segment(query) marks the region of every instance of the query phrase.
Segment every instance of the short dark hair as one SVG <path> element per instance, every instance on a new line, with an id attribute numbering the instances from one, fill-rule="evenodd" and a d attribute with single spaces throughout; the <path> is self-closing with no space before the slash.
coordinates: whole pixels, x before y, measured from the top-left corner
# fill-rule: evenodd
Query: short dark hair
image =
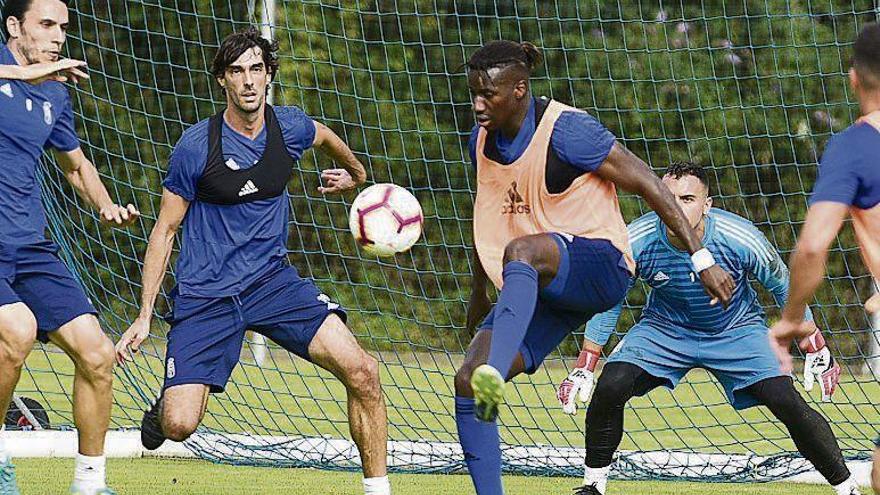
<path id="1" fill-rule="evenodd" d="M 274 79 L 279 66 L 278 57 L 279 43 L 275 40 L 271 41 L 262 37 L 259 31 L 254 27 L 250 27 L 242 31 L 236 32 L 229 35 L 223 40 L 215 55 L 212 63 L 211 72 L 215 78 L 219 79 L 223 77 L 227 68 L 237 60 L 243 53 L 252 48 L 257 47 L 261 49 L 263 61 L 270 77 Z"/>
<path id="2" fill-rule="evenodd" d="M 468 69 L 486 72 L 493 68 L 502 68 L 513 65 L 521 67 L 529 76 L 542 59 L 541 51 L 533 44 L 529 42 L 520 43 L 504 40 L 497 40 L 489 42 L 473 53 L 465 64 Z"/>
<path id="3" fill-rule="evenodd" d="M 33 0 L 6 0 L 2 9 L 2 27 L 5 38 L 8 42 L 10 35 L 6 26 L 6 22 L 9 17 L 14 17 L 20 21 L 22 21 L 26 12 L 29 10 Z M 58 0 L 67 5 L 69 5 L 70 0 Z"/>
<path id="4" fill-rule="evenodd" d="M 663 176 L 670 176 L 675 179 L 679 179 L 685 176 L 691 176 L 695 177 L 709 189 L 709 184 L 707 175 L 703 167 L 690 161 L 676 161 L 671 163 L 665 172 Z"/>
<path id="5" fill-rule="evenodd" d="M 856 71 L 864 85 L 869 89 L 880 89 L 880 24 L 874 22 L 866 25 L 861 31 L 854 44 L 853 67 Z"/>

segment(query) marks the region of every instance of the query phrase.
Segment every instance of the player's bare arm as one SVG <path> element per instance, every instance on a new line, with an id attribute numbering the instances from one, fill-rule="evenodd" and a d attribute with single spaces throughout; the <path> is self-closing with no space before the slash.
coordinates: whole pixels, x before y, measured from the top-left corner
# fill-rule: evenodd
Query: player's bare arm
<path id="1" fill-rule="evenodd" d="M 21 80 L 33 84 L 38 84 L 48 81 L 66 82 L 69 80 L 75 83 L 79 82 L 79 79 L 87 79 L 90 77 L 84 71 L 87 64 L 83 61 L 72 59 L 63 59 L 56 62 L 52 62 L 33 64 L 24 66 L 14 65 L 0 65 L 0 79 L 17 80 Z"/>
<path id="2" fill-rule="evenodd" d="M 95 167 L 85 156 L 80 147 L 68 152 L 57 152 L 55 156 L 68 182 L 72 185 L 79 195 L 99 212 L 100 220 L 104 223 L 119 227 L 126 227 L 132 224 L 139 218 L 140 214 L 134 205 L 128 204 L 124 207 L 113 202 L 101 180 Z"/>
<path id="3" fill-rule="evenodd" d="M 338 193 L 355 188 L 366 181 L 366 170 L 351 150 L 336 133 L 322 123 L 315 122 L 316 131 L 313 146 L 328 156 L 342 167 L 322 171 L 321 177 L 323 185 L 318 190 L 323 194 L 329 194 Z"/>
<path id="4" fill-rule="evenodd" d="M 701 242 L 695 231 L 690 225 L 669 190 L 644 162 L 620 144 L 615 144 L 605 161 L 596 171 L 601 177 L 611 181 L 625 190 L 635 193 L 645 199 L 651 209 L 657 212 L 661 219 L 684 244 L 689 253 L 693 254 L 701 249 Z M 699 271 L 700 278 L 707 292 L 726 306 L 731 296 L 734 285 L 733 278 L 716 264 Z"/>
<path id="5" fill-rule="evenodd" d="M 117 363 L 124 364 L 133 358 L 130 353 L 137 353 L 142 342 L 148 337 L 155 301 L 164 278 L 172 249 L 175 236 L 189 207 L 189 202 L 180 196 L 164 188 L 158 218 L 150 235 L 145 255 L 142 282 L 141 306 L 139 316 L 122 336 L 116 346 Z"/>
<path id="6" fill-rule="evenodd" d="M 848 206 L 841 203 L 823 201 L 813 204 L 808 211 L 803 229 L 789 263 L 790 275 L 790 290 L 789 297 L 781 313 L 781 319 L 771 328 L 771 343 L 785 370 L 792 370 L 792 359 L 789 353 L 789 348 L 793 339 L 802 339 L 813 333 L 815 327 L 804 323 L 804 312 L 807 304 L 824 277 L 828 250 L 840 229 L 848 212 Z"/>
<path id="7" fill-rule="evenodd" d="M 848 207 L 842 203 L 818 202 L 809 209 L 797 244 L 789 263 L 791 284 L 789 297 L 781 315 L 782 321 L 789 325 L 784 333 L 781 328 L 778 336 L 799 337 L 806 337 L 801 328 L 807 303 L 816 289 L 823 279 L 828 250 L 841 227 L 848 212 Z"/>

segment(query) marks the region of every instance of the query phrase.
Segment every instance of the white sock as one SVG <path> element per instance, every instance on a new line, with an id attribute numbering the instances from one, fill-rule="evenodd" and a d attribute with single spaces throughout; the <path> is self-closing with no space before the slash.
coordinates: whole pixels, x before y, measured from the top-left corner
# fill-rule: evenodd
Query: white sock
<path id="1" fill-rule="evenodd" d="M 88 490 L 97 490 L 106 487 L 105 474 L 105 467 L 106 461 L 105 456 L 86 456 L 81 454 L 77 454 L 75 464 L 74 480 L 73 483 L 77 488 Z"/>
<path id="2" fill-rule="evenodd" d="M 3 431 L 0 431 L 0 463 L 4 463 L 8 461 L 8 453 L 7 455 L 5 441 L 3 434 Z"/>
<path id="3" fill-rule="evenodd" d="M 858 487 L 855 481 L 851 475 L 848 479 L 841 483 L 833 486 L 834 489 L 837 495 L 852 495 L 853 493 L 857 494 L 862 493 L 858 489 Z"/>
<path id="4" fill-rule="evenodd" d="M 584 477 L 584 486 L 593 486 L 598 489 L 600 493 L 604 494 L 606 492 L 606 488 L 608 477 L 610 470 L 610 465 L 602 468 L 591 468 L 585 466 Z"/>
<path id="5" fill-rule="evenodd" d="M 364 478 L 363 480 L 363 484 L 365 495 L 391 495 L 390 483 L 387 476 L 380 477 Z"/>

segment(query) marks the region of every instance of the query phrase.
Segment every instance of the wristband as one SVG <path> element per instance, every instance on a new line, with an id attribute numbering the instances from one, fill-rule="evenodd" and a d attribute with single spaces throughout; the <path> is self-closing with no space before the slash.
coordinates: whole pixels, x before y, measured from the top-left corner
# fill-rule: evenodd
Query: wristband
<path id="1" fill-rule="evenodd" d="M 826 342 L 822 333 L 818 330 L 817 330 L 808 337 L 804 338 L 799 344 L 800 349 L 806 353 L 813 353 L 817 352 L 826 346 Z"/>
<path id="2" fill-rule="evenodd" d="M 711 252 L 707 248 L 702 248 L 691 255 L 691 260 L 695 271 L 698 273 L 711 267 L 716 264 L 715 260 Z"/>
<path id="3" fill-rule="evenodd" d="M 583 349 L 580 353 L 576 362 L 575 367 L 578 368 L 585 368 L 589 371 L 593 372 L 601 357 L 601 353 L 597 351 L 587 349 Z"/>

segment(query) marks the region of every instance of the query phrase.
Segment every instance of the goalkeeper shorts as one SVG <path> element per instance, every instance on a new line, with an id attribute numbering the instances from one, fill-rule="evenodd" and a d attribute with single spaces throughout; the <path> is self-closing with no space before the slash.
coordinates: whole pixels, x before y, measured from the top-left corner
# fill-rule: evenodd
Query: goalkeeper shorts
<path id="1" fill-rule="evenodd" d="M 222 392 L 239 360 L 246 330 L 252 330 L 265 336 L 286 350 L 309 361 L 308 347 L 321 325 L 329 314 L 335 313 L 345 321 L 345 312 L 318 289 L 311 280 L 300 278 L 293 267 L 283 266 L 258 280 L 237 296 L 212 298 L 173 295 L 173 309 L 166 319 L 171 325 L 167 338 L 167 345 L 164 388 L 184 384 L 207 384 L 213 393 Z"/>
<path id="2" fill-rule="evenodd" d="M 68 322 L 84 314 L 96 314 L 96 310 L 78 282 L 57 255 L 58 248 L 53 241 L 44 240 L 35 243 L 22 245 L 8 244 L 0 244 L 0 306 L 21 302 L 25 304 L 35 316 L 38 330 L 38 339 L 43 342 L 48 342 L 48 333 L 56 330 Z"/>
<path id="3" fill-rule="evenodd" d="M 781 370 L 779 362 L 769 344 L 768 329 L 765 325 L 751 325 L 723 331 L 715 334 L 701 333 L 659 322 L 643 319 L 631 328 L 617 348 L 609 357 L 607 362 L 626 362 L 637 366 L 654 376 L 664 379 L 668 388 L 674 388 L 692 368 L 704 368 L 713 374 L 724 388 L 728 400 L 735 409 L 745 409 L 759 404 L 757 399 L 745 390 L 749 386 L 766 379 L 785 375 Z"/>
<path id="4" fill-rule="evenodd" d="M 552 234 L 560 250 L 560 261 L 556 277 L 544 288 L 540 290 L 533 316 L 520 349 L 524 361 L 526 373 L 533 374 L 545 359 L 570 333 L 586 323 L 592 316 L 612 308 L 624 298 L 631 275 L 621 252 L 605 239 L 591 239 L 560 234 Z M 480 326 L 479 329 L 491 329 L 494 321 L 494 306 Z"/>

